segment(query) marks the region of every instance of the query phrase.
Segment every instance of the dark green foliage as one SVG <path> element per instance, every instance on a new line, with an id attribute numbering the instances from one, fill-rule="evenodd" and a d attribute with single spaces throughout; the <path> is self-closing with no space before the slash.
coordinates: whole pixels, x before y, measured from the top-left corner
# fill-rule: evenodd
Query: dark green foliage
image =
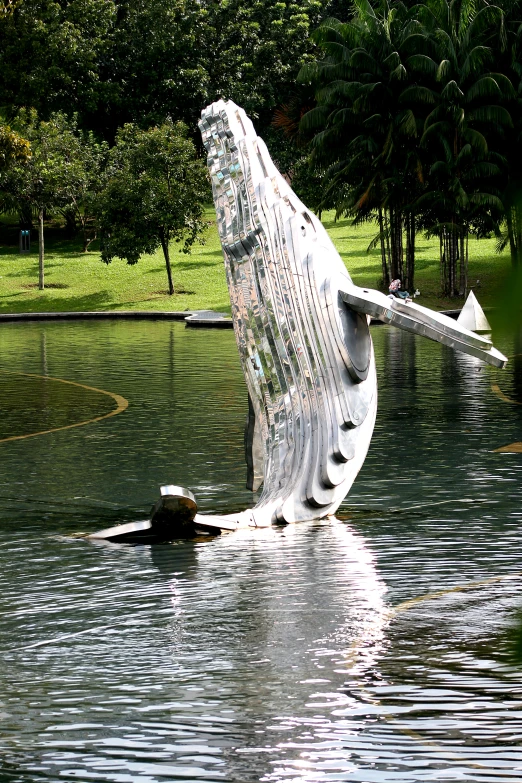
<path id="1" fill-rule="evenodd" d="M 381 247 L 383 284 L 398 276 L 404 280 L 407 287 L 413 287 L 413 263 L 415 228 L 414 200 L 422 185 L 423 171 L 418 142 L 422 129 L 422 118 L 408 95 L 416 84 L 410 73 L 411 39 L 418 29 L 403 5 L 380 15 L 364 0 L 358 3 L 355 14 L 348 24 L 329 19 L 315 34 L 315 40 L 324 52 L 324 59 L 302 69 L 299 80 L 312 82 L 316 91 L 317 107 L 303 117 L 302 129 L 312 137 L 312 157 L 321 167 L 328 166 L 326 200 L 333 200 L 338 214 L 353 214 L 358 221 L 379 218 L 379 233 L 376 241 Z M 404 265 L 404 232 L 406 236 L 406 269 Z"/>
<path id="2" fill-rule="evenodd" d="M 378 230 L 370 246 L 380 246 L 383 286 L 396 276 L 413 289 L 416 236 L 420 230 L 440 238 L 442 292 L 452 296 L 467 292 L 467 236 L 497 234 L 499 250 L 509 246 L 514 265 L 522 262 L 522 60 L 521 56 L 522 0 L 425 0 L 421 4 L 404 0 L 281 0 L 5 0 L 0 22 L 0 111 L 11 124 L 22 108 L 28 118 L 33 107 L 49 125 L 33 122 L 48 135 L 57 123 L 64 128 L 63 140 L 54 139 L 45 174 L 36 178 L 42 203 L 47 182 L 55 195 L 46 199 L 46 210 L 62 211 L 71 234 L 81 228 L 85 250 L 94 237 L 93 206 L 111 186 L 115 206 L 111 236 L 105 223 L 105 256 L 120 255 L 132 263 L 158 240 L 150 220 L 140 218 L 140 202 L 152 213 L 152 187 L 135 161 L 124 163 L 123 146 L 132 142 L 124 125 L 131 122 L 134 131 L 184 121 L 194 142 L 200 144 L 195 125 L 203 105 L 224 96 L 246 108 L 280 168 L 306 203 L 318 211 L 335 206 L 337 214 L 377 223 Z M 36 209 L 30 174 L 22 187 L 11 174 L 11 203 L 28 221 Z M 95 140 L 103 138 L 117 146 L 106 173 L 107 148 Z M 39 151 L 25 173 L 44 163 Z M 108 220 L 110 204 L 106 201 L 99 220 Z M 204 186 L 198 169 L 194 190 Z M 127 210 L 127 226 L 115 213 Z M 185 225 L 182 242 L 192 235 Z"/>
<path id="3" fill-rule="evenodd" d="M 102 242 L 102 260 L 109 264 L 115 256 L 124 259 L 130 264 L 136 264 L 142 254 L 154 252 L 161 245 L 164 255 L 169 283 L 169 294 L 174 293 L 169 254 L 170 239 L 183 243 L 182 251 L 188 253 L 194 242 L 200 237 L 205 226 L 202 217 L 204 200 L 210 196 L 205 165 L 197 158 L 194 145 L 187 137 L 186 125 L 169 122 L 144 132 L 132 124 L 127 124 L 118 132 L 106 174 L 106 183 L 96 202 L 96 211 Z"/>
<path id="4" fill-rule="evenodd" d="M 110 56 L 111 34 L 116 15 L 116 8 L 113 0 L 69 0 L 63 3 L 52 0 L 24 0 L 16 5 L 12 13 L 0 21 L 0 104 L 12 115 L 23 107 L 34 107 L 42 118 L 48 119 L 52 112 L 60 111 L 70 114 L 77 112 L 82 118 L 110 97 L 112 85 L 100 83 L 103 64 Z"/>
<path id="5" fill-rule="evenodd" d="M 317 106 L 305 115 L 300 126 L 311 140 L 311 159 L 321 167 L 328 165 L 324 200 L 333 198 L 338 214 L 351 214 L 356 221 L 378 219 L 379 233 L 372 244 L 381 244 L 384 280 L 399 276 L 413 288 L 415 235 L 420 228 L 440 237 L 443 292 L 450 296 L 467 292 L 467 234 L 482 236 L 498 230 L 507 209 L 505 182 L 509 176 L 510 143 L 520 115 L 520 102 L 513 78 L 518 42 L 514 40 L 508 57 L 509 27 L 502 9 L 478 0 L 431 0 L 409 7 L 399 2 L 378 9 L 365 0 L 356 0 L 351 17 L 344 23 L 334 20 L 326 21 L 313 36 L 324 56 L 301 70 L 300 80 L 314 87 Z"/>
<path id="6" fill-rule="evenodd" d="M 328 0 L 302 0 L 298 2 L 263 0 L 216 0 L 206 3 L 209 14 L 209 24 L 213 32 L 210 41 L 210 50 L 220 54 L 213 59 L 210 69 L 209 98 L 214 101 L 217 97 L 231 98 L 240 105 L 253 117 L 259 117 L 266 122 L 271 120 L 274 108 L 287 101 L 293 90 L 293 84 L 299 68 L 308 57 L 312 49 L 309 35 L 324 15 L 329 4 Z"/>
<path id="7" fill-rule="evenodd" d="M 330 0 L 310 0 L 275 2 L 271 0 L 81 0 L 23 0 L 8 17 L 0 18 L 0 105 L 13 113 L 23 106 L 33 106 L 44 119 L 54 111 L 77 112 L 82 126 L 113 140 L 117 129 L 127 122 L 134 122 L 144 127 L 163 122 L 169 116 L 186 122 L 192 128 L 206 103 L 221 97 L 232 98 L 266 126 L 271 122 L 273 109 L 288 98 L 297 72 L 312 50 L 309 34 L 323 16 Z"/>

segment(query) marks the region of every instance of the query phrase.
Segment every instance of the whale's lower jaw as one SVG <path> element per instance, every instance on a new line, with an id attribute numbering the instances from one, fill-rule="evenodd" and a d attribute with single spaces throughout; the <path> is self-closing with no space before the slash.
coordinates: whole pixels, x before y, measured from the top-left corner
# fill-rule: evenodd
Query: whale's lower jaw
<path id="1" fill-rule="evenodd" d="M 235 334 L 252 408 L 246 441 L 249 452 L 250 485 L 254 490 L 262 482 L 262 493 L 255 507 L 241 518 L 256 526 L 301 521 L 325 517 L 335 512 L 349 490 L 364 461 L 370 442 L 376 415 L 377 395 L 374 359 L 367 318 L 352 311 L 341 298 L 341 292 L 353 285 L 344 265 L 320 221 L 305 207 L 276 169 L 262 140 L 258 137 L 245 113 L 231 102 L 219 101 L 203 110 L 200 126 L 206 147 L 231 302 Z"/>

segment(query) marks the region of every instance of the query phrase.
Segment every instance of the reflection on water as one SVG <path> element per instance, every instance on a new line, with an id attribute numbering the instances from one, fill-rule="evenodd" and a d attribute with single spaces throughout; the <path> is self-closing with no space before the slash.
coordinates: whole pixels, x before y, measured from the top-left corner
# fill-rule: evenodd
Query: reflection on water
<path id="1" fill-rule="evenodd" d="M 473 359 L 382 326 L 373 330 L 381 394 L 375 435 L 365 466 L 336 520 L 145 548 L 88 542 L 73 535 L 145 516 L 161 483 L 174 481 L 192 487 L 204 511 L 235 510 L 249 505 L 242 451 L 245 393 L 232 333 L 186 330 L 180 324 L 119 322 L 3 325 L 0 334 L 0 369 L 59 377 L 120 394 L 130 402 L 126 412 L 96 424 L 1 445 L 0 501 L 1 629 L 0 780 L 13 781 L 238 781 L 468 781 L 521 780 L 522 694 L 520 663 L 513 654 L 521 602 L 522 556 L 520 540 L 522 455 L 493 453 L 494 448 L 522 439 L 522 406 L 506 404 L 490 391 L 497 382 L 506 396 L 520 400 L 519 364 L 512 361 L 504 373 L 487 369 Z M 86 396 L 48 402 L 43 388 L 1 372 L 2 432 L 30 428 L 41 417 L 72 416 L 78 406 L 96 417 L 112 400 Z M 509 354 L 521 348 L 506 339 L 499 347 Z M 462 592 L 452 588 L 477 582 Z"/>

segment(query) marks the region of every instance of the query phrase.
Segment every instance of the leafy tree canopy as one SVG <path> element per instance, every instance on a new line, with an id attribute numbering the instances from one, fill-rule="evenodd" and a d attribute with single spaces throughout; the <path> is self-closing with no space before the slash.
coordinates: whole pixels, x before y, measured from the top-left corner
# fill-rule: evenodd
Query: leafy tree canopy
<path id="1" fill-rule="evenodd" d="M 350 214 L 357 220 L 378 219 L 381 249 L 384 279 L 405 276 L 408 287 L 412 287 L 416 232 L 422 227 L 441 238 L 441 257 L 445 294 L 465 293 L 467 269 L 467 237 L 470 232 L 480 235 L 497 229 L 504 213 L 499 184 L 506 171 L 505 142 L 513 127 L 512 111 L 516 111 L 516 92 L 512 83 L 513 62 L 504 73 L 496 66 L 507 47 L 505 15 L 501 8 L 480 0 L 432 0 L 410 7 L 401 2 L 375 7 L 367 0 L 357 0 L 347 21 L 328 20 L 313 34 L 323 56 L 302 68 L 299 79 L 314 88 L 317 105 L 304 115 L 300 129 L 311 139 L 312 159 L 327 168 L 327 189 L 322 199 L 334 201 L 338 214 Z M 406 267 L 402 265 L 404 236 L 406 240 Z M 460 280 L 456 275 L 460 259 Z"/>
<path id="2" fill-rule="evenodd" d="M 116 8 L 112 0 L 68 0 L 64 3 L 53 0 L 24 0 L 16 6 L 11 14 L 0 20 L 0 102 L 12 115 L 22 107 L 34 107 L 43 119 L 48 119 L 51 113 L 61 111 L 70 114 L 77 112 L 82 117 L 110 98 L 111 83 L 101 84 L 102 64 L 110 55 L 111 30 L 116 18 Z"/>
<path id="3" fill-rule="evenodd" d="M 30 144 L 31 155 L 27 156 L 22 155 L 8 167 L 3 179 L 1 193 L 4 207 L 19 214 L 22 224 L 31 225 L 34 215 L 38 215 L 39 237 L 39 288 L 44 289 L 44 212 L 68 208 L 73 197 L 78 194 L 82 177 L 82 168 L 80 144 L 74 120 L 70 120 L 63 114 L 56 114 L 46 121 L 40 121 L 34 110 L 20 112 L 16 119 L 16 124 Z"/>
<path id="4" fill-rule="evenodd" d="M 130 264 L 136 264 L 143 253 L 153 253 L 161 246 L 164 254 L 169 284 L 169 293 L 174 293 L 169 251 L 170 239 L 182 243 L 182 251 L 188 253 L 193 243 L 200 237 L 205 225 L 202 218 L 204 200 L 209 198 L 209 188 L 205 165 L 197 156 L 194 145 L 187 135 L 186 125 L 168 121 L 162 125 L 143 132 L 134 124 L 127 124 L 118 132 L 108 168 L 106 184 L 98 199 L 96 208 L 102 243 L 102 260 L 109 264 L 115 256 L 124 259 Z"/>
<path id="5" fill-rule="evenodd" d="M 297 72 L 313 48 L 308 35 L 325 14 L 331 0 L 303 0 L 299 2 L 263 0 L 66 0 L 24 0 L 9 15 L 0 20 L 0 104 L 13 113 L 23 106 L 33 106 L 44 120 L 54 111 L 77 112 L 81 125 L 113 139 L 117 128 L 130 121 L 144 127 L 160 123 L 168 116 L 183 120 L 193 127 L 204 105 L 221 97 L 232 98 L 252 115 L 271 120 L 271 112 L 287 95 Z"/>

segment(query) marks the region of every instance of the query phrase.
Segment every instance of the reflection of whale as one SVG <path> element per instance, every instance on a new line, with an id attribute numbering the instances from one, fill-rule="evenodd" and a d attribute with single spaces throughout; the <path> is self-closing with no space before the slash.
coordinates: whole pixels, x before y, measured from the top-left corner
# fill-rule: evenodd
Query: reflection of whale
<path id="1" fill-rule="evenodd" d="M 242 109 L 231 102 L 220 101 L 204 109 L 200 125 L 206 146 L 231 301 L 235 333 L 250 398 L 250 412 L 246 435 L 250 487 L 255 490 L 263 483 L 261 498 L 253 510 L 237 518 L 238 523 L 260 525 L 324 517 L 335 512 L 349 490 L 364 461 L 374 426 L 377 403 L 375 365 L 368 325 L 370 316 L 475 355 L 499 367 L 507 361 L 487 340 L 460 327 L 453 320 L 415 304 L 389 298 L 379 292 L 356 287 L 320 221 L 308 211 L 276 169 L 265 146 Z"/>

